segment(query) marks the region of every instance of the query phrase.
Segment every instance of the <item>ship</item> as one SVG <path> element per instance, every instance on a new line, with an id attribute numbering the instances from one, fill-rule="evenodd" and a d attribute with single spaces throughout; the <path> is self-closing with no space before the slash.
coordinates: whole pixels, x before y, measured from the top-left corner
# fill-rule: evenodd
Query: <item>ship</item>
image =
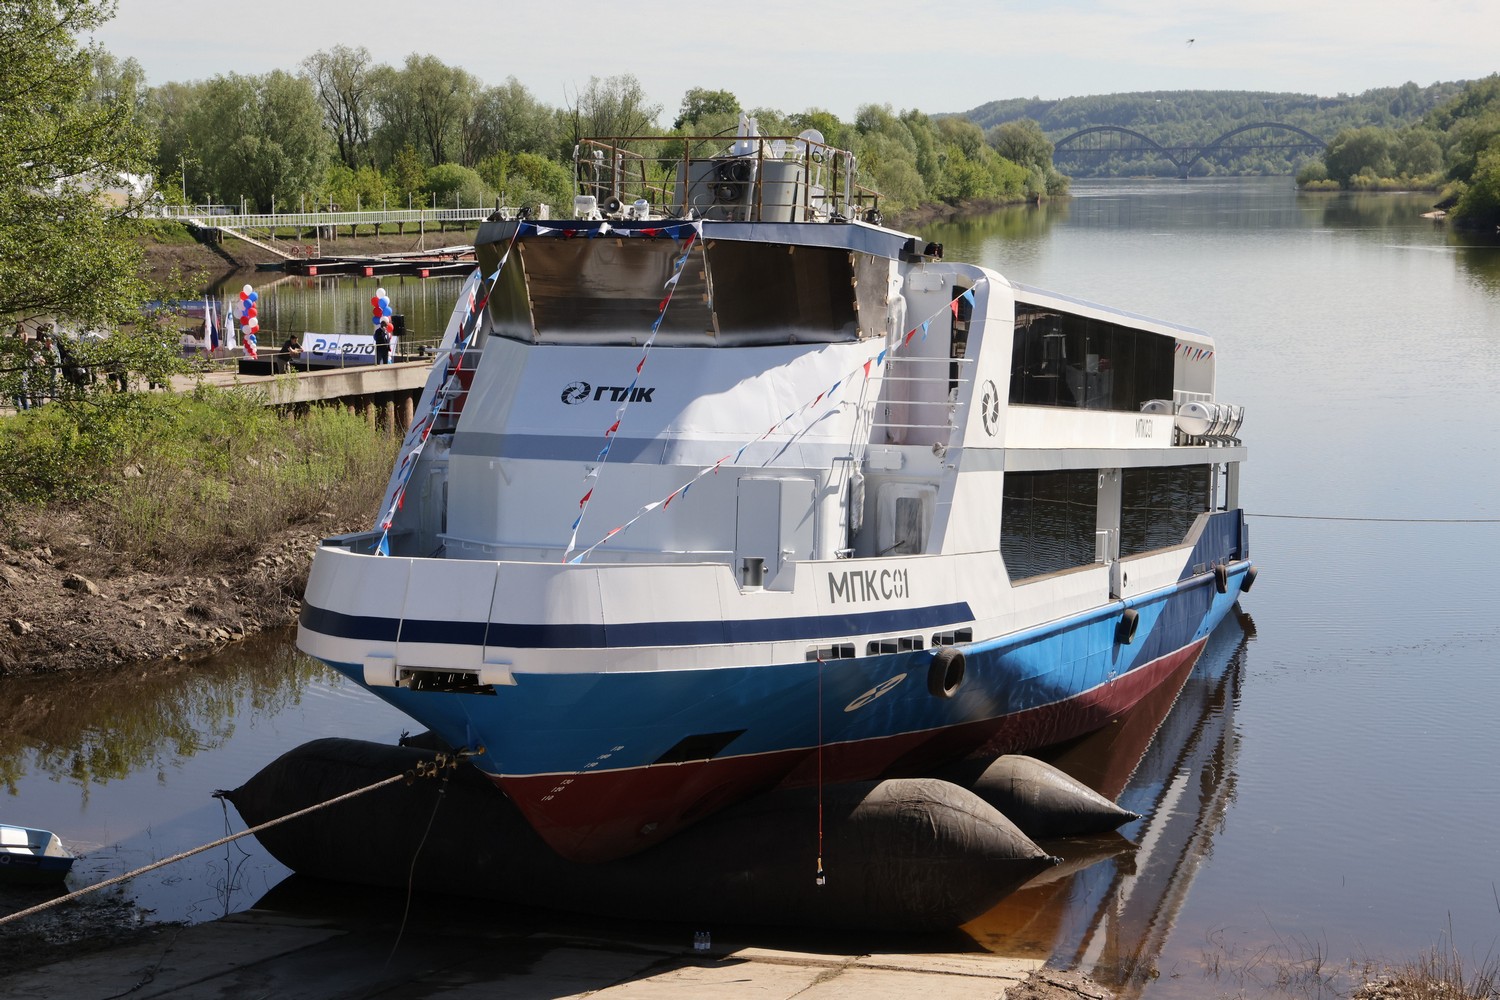
<path id="1" fill-rule="evenodd" d="M 1186 673 L 1214 628 L 1256 578 L 1239 497 L 1244 409 L 1216 398 L 1216 343 L 1203 331 L 1010 281 L 992 269 L 946 259 L 943 246 L 884 225 L 878 194 L 858 184 L 856 158 L 816 133 L 765 137 L 746 119 L 734 138 L 598 137 L 578 143 L 571 218 L 493 216 L 476 233 L 476 267 L 461 290 L 371 528 L 322 540 L 316 549 L 299 618 L 297 645 L 465 752 L 561 857 L 602 862 L 645 850 L 720 809 L 768 790 L 931 773 L 952 762 L 1051 747 L 1099 729 Z"/>

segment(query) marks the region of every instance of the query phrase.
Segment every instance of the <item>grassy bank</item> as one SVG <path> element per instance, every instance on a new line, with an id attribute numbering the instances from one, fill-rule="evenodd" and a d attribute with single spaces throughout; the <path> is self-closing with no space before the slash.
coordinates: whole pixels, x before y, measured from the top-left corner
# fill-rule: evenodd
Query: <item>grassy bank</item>
<path id="1" fill-rule="evenodd" d="M 171 572 L 230 566 L 285 529 L 314 521 L 344 523 L 369 518 L 385 482 L 394 450 L 392 439 L 341 408 L 314 408 L 294 417 L 267 407 L 253 394 L 203 388 L 188 396 L 163 393 L 102 394 L 71 404 L 53 404 L 0 422 L 0 511 L 74 512 L 90 527 L 94 542 L 125 566 Z"/>

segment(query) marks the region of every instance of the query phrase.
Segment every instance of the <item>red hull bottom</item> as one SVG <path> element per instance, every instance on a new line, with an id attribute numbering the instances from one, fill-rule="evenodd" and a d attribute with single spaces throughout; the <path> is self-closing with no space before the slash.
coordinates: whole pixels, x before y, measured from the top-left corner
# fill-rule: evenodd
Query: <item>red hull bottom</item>
<path id="1" fill-rule="evenodd" d="M 562 857 L 579 862 L 603 862 L 644 850 L 719 809 L 774 787 L 795 787 L 915 775 L 958 759 L 1021 752 L 1055 744 L 1101 729 L 1173 676 L 1187 677 L 1187 669 L 1201 652 L 1207 640 L 1201 640 L 1071 699 L 1009 715 L 945 728 L 850 743 L 620 770 L 543 776 L 492 776 L 542 838 Z"/>

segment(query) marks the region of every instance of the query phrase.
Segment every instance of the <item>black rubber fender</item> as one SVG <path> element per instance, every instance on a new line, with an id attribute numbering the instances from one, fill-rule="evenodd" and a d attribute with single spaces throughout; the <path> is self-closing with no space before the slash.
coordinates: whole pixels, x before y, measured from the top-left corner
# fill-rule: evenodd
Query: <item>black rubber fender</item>
<path id="1" fill-rule="evenodd" d="M 1247 570 L 1242 581 L 1240 589 L 1242 593 L 1249 592 L 1256 578 L 1258 571 L 1256 567 L 1252 565 Z"/>
<path id="2" fill-rule="evenodd" d="M 951 646 L 946 646 L 939 649 L 934 655 L 929 668 L 928 689 L 933 696 L 941 698 L 952 698 L 963 682 L 966 668 L 966 659 L 961 650 Z"/>
<path id="3" fill-rule="evenodd" d="M 1228 573 L 1227 566 L 1222 563 L 1214 565 L 1214 580 L 1216 593 L 1223 594 L 1227 593 L 1228 585 Z"/>
<path id="4" fill-rule="evenodd" d="M 1134 639 L 1139 625 L 1139 613 L 1134 609 L 1128 608 L 1123 611 L 1121 618 L 1116 627 L 1116 643 L 1122 645 L 1130 644 Z"/>

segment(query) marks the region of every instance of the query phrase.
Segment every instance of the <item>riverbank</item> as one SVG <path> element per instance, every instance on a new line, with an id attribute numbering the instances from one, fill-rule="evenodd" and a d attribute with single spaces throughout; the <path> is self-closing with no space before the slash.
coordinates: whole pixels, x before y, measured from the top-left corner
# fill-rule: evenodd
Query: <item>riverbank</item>
<path id="1" fill-rule="evenodd" d="M 235 569 L 217 567 L 205 574 L 146 570 L 100 544 L 78 512 L 13 511 L 0 542 L 0 676 L 117 668 L 164 660 L 182 661 L 206 655 L 248 636 L 295 622 L 312 552 L 319 538 L 342 529 L 326 519 L 327 531 L 300 525 L 268 538 Z"/>

